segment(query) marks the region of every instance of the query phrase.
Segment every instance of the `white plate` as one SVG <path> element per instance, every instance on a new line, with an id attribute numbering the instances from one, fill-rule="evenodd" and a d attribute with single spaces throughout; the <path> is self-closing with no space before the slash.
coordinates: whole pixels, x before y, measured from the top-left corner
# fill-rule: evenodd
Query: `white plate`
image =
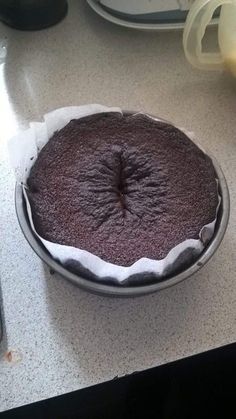
<path id="1" fill-rule="evenodd" d="M 161 31 L 179 30 L 184 28 L 185 22 L 178 22 L 174 23 L 173 21 L 169 23 L 142 23 L 130 21 L 121 18 L 113 15 L 103 8 L 99 1 L 100 0 L 87 0 L 87 2 L 94 11 L 102 17 L 107 20 L 118 25 L 129 28 L 134 29 L 142 30 Z M 217 24 L 218 20 L 216 17 L 209 25 L 213 25 Z"/>
<path id="2" fill-rule="evenodd" d="M 141 23 L 137 22 L 129 21 L 120 17 L 115 16 L 110 13 L 102 7 L 98 0 L 87 0 L 87 2 L 94 11 L 102 17 L 107 20 L 118 25 L 129 28 L 143 30 L 152 30 L 159 31 L 174 30 L 183 29 L 184 25 L 185 22 L 181 22 L 175 23 L 172 22 L 168 23 Z"/>

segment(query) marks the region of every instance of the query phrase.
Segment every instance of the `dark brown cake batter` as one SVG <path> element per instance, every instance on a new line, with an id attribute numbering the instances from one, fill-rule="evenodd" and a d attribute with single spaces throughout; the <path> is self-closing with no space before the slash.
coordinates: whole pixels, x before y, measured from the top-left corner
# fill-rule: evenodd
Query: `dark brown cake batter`
<path id="1" fill-rule="evenodd" d="M 47 240 L 84 249 L 112 263 L 127 266 L 144 257 L 155 259 L 164 258 L 173 247 L 186 239 L 192 238 L 197 239 L 201 228 L 215 218 L 218 199 L 214 170 L 211 160 L 183 133 L 169 124 L 153 120 L 144 115 L 126 116 L 116 113 L 103 113 L 72 121 L 61 130 L 55 133 L 40 153 L 28 179 L 29 195 L 35 226 L 38 233 Z"/>

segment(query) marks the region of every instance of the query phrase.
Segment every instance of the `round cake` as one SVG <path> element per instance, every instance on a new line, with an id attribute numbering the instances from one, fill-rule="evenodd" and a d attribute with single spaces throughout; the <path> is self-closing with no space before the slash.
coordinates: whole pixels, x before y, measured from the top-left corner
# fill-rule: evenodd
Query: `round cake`
<path id="1" fill-rule="evenodd" d="M 107 112 L 72 120 L 62 129 L 54 133 L 40 153 L 30 172 L 27 192 L 32 210 L 34 224 L 38 234 L 48 241 L 85 250 L 113 264 L 124 266 L 129 266 L 143 257 L 157 260 L 165 258 L 170 250 L 187 239 L 198 239 L 201 228 L 215 219 L 218 200 L 217 186 L 214 169 L 211 159 L 190 140 L 182 131 L 167 123 L 156 120 L 144 114 L 124 115 L 120 113 Z"/>

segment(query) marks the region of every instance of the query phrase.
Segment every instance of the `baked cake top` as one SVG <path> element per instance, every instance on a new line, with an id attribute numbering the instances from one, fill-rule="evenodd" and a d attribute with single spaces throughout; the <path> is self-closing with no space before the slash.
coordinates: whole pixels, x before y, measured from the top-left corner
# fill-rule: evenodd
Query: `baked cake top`
<path id="1" fill-rule="evenodd" d="M 187 239 L 198 239 L 201 228 L 215 219 L 218 199 L 214 168 L 211 159 L 202 151 L 181 131 L 168 123 L 157 121 L 143 114 L 127 115 L 116 113 L 101 113 L 70 121 L 62 130 L 56 132 L 40 152 L 28 178 L 28 194 L 31 204 L 34 223 L 37 231 L 42 237 L 50 241 L 86 250 L 109 262 L 125 266 L 130 265 L 142 257 L 153 259 L 163 259 L 173 247 Z"/>

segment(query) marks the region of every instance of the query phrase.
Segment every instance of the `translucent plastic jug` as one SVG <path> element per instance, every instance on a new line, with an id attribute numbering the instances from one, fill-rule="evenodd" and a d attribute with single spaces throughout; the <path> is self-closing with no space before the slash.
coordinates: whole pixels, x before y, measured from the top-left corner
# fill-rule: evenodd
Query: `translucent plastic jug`
<path id="1" fill-rule="evenodd" d="M 183 40 L 184 49 L 187 60 L 194 66 L 200 69 L 213 70 L 219 70 L 228 69 L 236 77 L 236 0 L 195 0 L 188 14 L 184 29 Z M 221 7 L 218 26 L 218 41 L 220 50 L 219 53 L 202 52 L 202 42 L 207 26 L 210 22 L 215 11 L 220 5 Z"/>

